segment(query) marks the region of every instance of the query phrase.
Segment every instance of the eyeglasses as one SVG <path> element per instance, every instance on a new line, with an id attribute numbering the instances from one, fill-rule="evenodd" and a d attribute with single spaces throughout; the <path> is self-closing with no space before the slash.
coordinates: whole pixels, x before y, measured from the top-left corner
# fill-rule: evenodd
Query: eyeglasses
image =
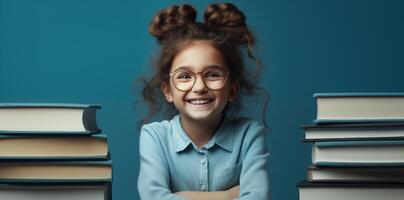
<path id="1" fill-rule="evenodd" d="M 201 78 L 206 87 L 212 90 L 218 90 L 222 89 L 225 85 L 227 77 L 228 72 L 227 72 L 223 69 L 219 67 L 211 67 L 201 72 L 195 73 L 189 70 L 185 69 L 180 69 L 173 72 L 168 75 L 171 79 L 172 82 L 176 89 L 180 90 L 181 91 L 187 91 L 191 89 L 194 85 L 196 81 L 196 78 L 197 74 L 202 74 Z"/>

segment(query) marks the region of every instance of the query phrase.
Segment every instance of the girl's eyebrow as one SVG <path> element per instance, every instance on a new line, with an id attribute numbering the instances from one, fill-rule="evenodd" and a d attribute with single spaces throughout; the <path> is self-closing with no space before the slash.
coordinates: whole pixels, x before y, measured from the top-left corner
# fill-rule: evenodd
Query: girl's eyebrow
<path id="1" fill-rule="evenodd" d="M 219 68 L 224 68 L 219 65 L 213 64 L 211 65 L 207 65 L 202 68 L 202 72 L 203 71 L 209 68 L 214 68 L 218 67 Z M 178 67 L 175 71 L 182 70 L 188 70 L 192 71 L 191 69 L 193 68 L 189 66 L 182 66 Z"/>

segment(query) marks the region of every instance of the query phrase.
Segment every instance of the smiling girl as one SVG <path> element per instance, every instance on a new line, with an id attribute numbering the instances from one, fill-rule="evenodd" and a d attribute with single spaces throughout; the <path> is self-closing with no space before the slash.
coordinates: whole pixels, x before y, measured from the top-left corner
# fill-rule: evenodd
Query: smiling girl
<path id="1" fill-rule="evenodd" d="M 151 109 L 143 123 L 160 110 L 159 99 L 163 97 L 169 118 L 163 121 L 150 123 L 142 126 L 139 142 L 140 162 L 140 170 L 138 180 L 139 197 L 146 200 L 183 199 L 270 199 L 268 168 L 268 152 L 265 141 L 267 128 L 255 121 L 233 115 L 241 105 L 241 95 L 255 94 L 258 89 L 254 76 L 249 76 L 244 67 L 242 49 L 245 48 L 249 57 L 255 61 L 252 51 L 254 39 L 245 22 L 245 15 L 230 3 L 209 5 L 204 14 L 204 23 L 196 22 L 196 11 L 191 5 L 172 6 L 157 13 L 149 26 L 149 31 L 157 40 L 161 46 L 161 52 L 155 65 L 156 73 L 146 84 L 142 94 Z"/>

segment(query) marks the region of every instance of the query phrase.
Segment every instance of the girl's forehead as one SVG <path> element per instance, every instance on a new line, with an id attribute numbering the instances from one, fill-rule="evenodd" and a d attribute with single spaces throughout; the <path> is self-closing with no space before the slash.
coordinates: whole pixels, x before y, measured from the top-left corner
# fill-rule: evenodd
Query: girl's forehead
<path id="1" fill-rule="evenodd" d="M 178 52 L 178 54 L 174 58 L 173 63 L 172 61 L 171 71 L 174 71 L 178 69 L 186 69 L 197 72 L 202 71 L 207 68 L 214 66 L 226 69 L 226 63 L 222 53 L 208 42 L 206 41 L 196 41 L 188 45 Z"/>

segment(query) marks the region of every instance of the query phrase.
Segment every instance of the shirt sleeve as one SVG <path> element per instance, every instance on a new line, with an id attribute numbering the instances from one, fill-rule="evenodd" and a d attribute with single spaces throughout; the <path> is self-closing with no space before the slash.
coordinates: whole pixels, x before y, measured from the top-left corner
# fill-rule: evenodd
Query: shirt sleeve
<path id="1" fill-rule="evenodd" d="M 162 200 L 184 200 L 183 198 L 171 192 L 169 188 L 169 175 L 166 162 L 163 158 L 164 152 L 156 146 L 160 143 L 156 135 L 153 135 L 153 133 L 143 126 L 141 130 L 139 141 L 140 167 L 138 179 L 137 183 L 140 199 L 145 200 L 157 199 Z"/>
<path id="2" fill-rule="evenodd" d="M 239 200 L 267 200 L 271 199 L 270 189 L 270 185 L 268 167 L 268 161 L 269 155 L 268 151 L 266 147 L 266 133 L 265 128 L 257 123 L 253 123 L 249 128 L 247 134 L 243 143 L 243 152 L 245 155 L 240 176 L 240 195 Z"/>

